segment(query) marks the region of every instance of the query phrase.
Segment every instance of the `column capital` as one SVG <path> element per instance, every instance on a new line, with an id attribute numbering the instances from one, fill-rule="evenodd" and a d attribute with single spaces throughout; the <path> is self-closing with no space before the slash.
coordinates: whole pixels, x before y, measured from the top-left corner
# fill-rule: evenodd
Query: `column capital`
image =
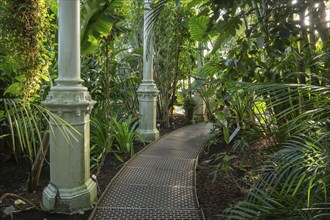
<path id="1" fill-rule="evenodd" d="M 63 113 L 75 113 L 76 116 L 80 116 L 82 112 L 89 114 L 91 113 L 92 109 L 96 102 L 92 100 L 90 95 L 85 87 L 81 87 L 85 89 L 83 90 L 85 91 L 70 90 L 58 91 L 54 90 L 50 91 L 50 92 L 46 99 L 42 104 L 53 113 L 57 113 L 60 117 Z"/>
<path id="2" fill-rule="evenodd" d="M 138 94 L 152 94 L 157 95 L 159 92 L 159 90 L 158 90 L 156 85 L 153 80 L 142 80 L 142 82 L 139 87 L 137 91 Z"/>

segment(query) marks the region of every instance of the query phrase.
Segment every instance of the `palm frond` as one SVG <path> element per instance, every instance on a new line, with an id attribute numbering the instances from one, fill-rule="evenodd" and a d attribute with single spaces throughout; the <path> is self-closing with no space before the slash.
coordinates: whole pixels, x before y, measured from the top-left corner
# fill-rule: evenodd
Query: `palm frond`
<path id="1" fill-rule="evenodd" d="M 156 3 L 156 4 L 151 7 L 151 9 L 147 8 L 144 9 L 149 11 L 149 12 L 146 17 L 147 23 L 147 27 L 146 27 L 148 31 L 152 30 L 154 26 L 154 25 L 158 19 L 159 16 L 163 10 L 166 4 L 167 4 L 169 0 L 161 0 Z"/>
<path id="2" fill-rule="evenodd" d="M 104 0 L 92 0 L 90 1 L 86 1 L 82 4 L 81 11 L 81 53 L 88 53 L 97 47 L 99 40 L 103 37 L 108 35 L 112 29 L 115 23 L 123 19 L 117 12 L 116 14 L 116 9 L 122 7 L 124 0 L 114 0 L 109 3 Z"/>
<path id="3" fill-rule="evenodd" d="M 326 86 L 320 86 L 301 84 L 263 84 L 239 83 L 238 87 L 255 94 L 265 102 L 267 107 L 265 113 L 271 113 L 275 120 L 275 124 L 271 125 L 276 127 L 279 133 L 284 133 L 283 142 L 278 142 L 280 149 L 269 156 L 260 169 L 261 176 L 245 200 L 226 210 L 222 215 L 232 219 L 261 219 L 268 217 L 298 219 L 306 218 L 311 220 L 317 216 L 328 216 L 329 210 L 320 207 L 318 204 L 327 204 L 330 193 L 330 177 L 329 166 L 330 162 L 329 125 L 328 113 L 330 109 L 329 96 L 330 92 L 330 88 Z"/>
<path id="4" fill-rule="evenodd" d="M 46 108 L 37 104 L 32 103 L 28 106 L 22 104 L 16 100 L 12 99 L 0 99 L 0 102 L 3 102 L 5 107 L 6 119 L 8 123 L 12 145 L 13 152 L 17 160 L 23 155 L 28 156 L 32 162 L 36 156 L 40 146 L 42 142 L 42 135 L 46 132 L 47 124 L 46 122 L 50 123 L 50 119 L 55 125 L 59 126 L 64 138 L 69 142 L 73 139 L 76 140 L 76 134 L 80 135 L 78 131 L 60 117 L 46 109 Z M 53 133 L 51 126 L 50 129 Z"/>
<path id="5" fill-rule="evenodd" d="M 330 161 L 329 154 L 330 147 L 329 142 L 325 145 L 318 144 L 319 140 L 304 136 L 297 136 L 284 144 L 282 148 L 271 156 L 262 169 L 264 173 L 262 177 L 256 185 L 252 192 L 248 196 L 245 202 L 236 204 L 234 207 L 228 209 L 224 212 L 225 216 L 232 218 L 234 215 L 237 219 L 247 217 L 242 215 L 242 209 L 246 213 L 254 213 L 254 215 L 248 216 L 247 219 L 258 219 L 258 216 L 283 216 L 290 216 L 298 219 L 302 216 L 327 215 L 327 209 L 315 209 L 316 204 L 328 202 L 330 182 L 330 174 L 328 170 L 328 166 Z"/>

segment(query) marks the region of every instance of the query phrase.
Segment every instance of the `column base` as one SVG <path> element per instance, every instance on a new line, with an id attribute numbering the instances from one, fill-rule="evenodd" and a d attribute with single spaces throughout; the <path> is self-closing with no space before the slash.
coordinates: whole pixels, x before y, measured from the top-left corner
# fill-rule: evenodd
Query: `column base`
<path id="1" fill-rule="evenodd" d="M 141 134 L 141 136 L 144 140 L 145 141 L 148 143 L 152 142 L 158 139 L 160 135 L 158 130 L 156 129 L 152 129 L 148 130 L 144 129 L 138 129 L 138 131 L 137 131 L 140 136 Z"/>
<path id="2" fill-rule="evenodd" d="M 97 194 L 97 190 L 96 183 L 90 178 L 85 184 L 79 187 L 66 189 L 66 188 L 61 189 L 51 183 L 44 189 L 43 194 L 42 209 L 53 212 L 57 213 L 72 214 L 78 213 L 78 212 L 91 209 L 93 204 L 96 200 Z"/>

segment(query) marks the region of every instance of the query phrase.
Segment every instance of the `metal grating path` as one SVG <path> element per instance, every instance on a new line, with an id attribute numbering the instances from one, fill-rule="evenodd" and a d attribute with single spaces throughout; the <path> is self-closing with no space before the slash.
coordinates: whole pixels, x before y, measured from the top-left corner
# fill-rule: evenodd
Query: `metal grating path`
<path id="1" fill-rule="evenodd" d="M 195 170 L 197 157 L 205 142 L 205 138 L 211 128 L 210 124 L 201 123 L 194 125 L 186 126 L 162 137 L 158 140 L 149 145 L 130 160 L 125 165 L 110 183 L 107 188 L 103 193 L 90 217 L 90 220 L 114 219 L 154 219 L 173 219 L 191 220 L 204 219 L 202 211 L 199 207 L 198 201 L 196 196 L 195 181 Z"/>

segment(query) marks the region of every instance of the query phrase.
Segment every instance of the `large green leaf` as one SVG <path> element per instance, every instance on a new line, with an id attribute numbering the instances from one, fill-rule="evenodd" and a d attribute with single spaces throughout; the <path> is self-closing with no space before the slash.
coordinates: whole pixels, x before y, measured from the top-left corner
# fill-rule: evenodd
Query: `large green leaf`
<path id="1" fill-rule="evenodd" d="M 90 52 L 97 47 L 99 40 L 103 37 L 108 35 L 112 29 L 114 24 L 119 21 L 122 17 L 117 16 L 115 10 L 123 4 L 123 0 L 115 0 L 108 4 L 106 0 L 94 0 L 90 1 L 86 1 L 82 6 L 81 11 L 81 52 L 86 53 Z"/>
<path id="2" fill-rule="evenodd" d="M 80 20 L 81 30 L 81 41 L 83 40 L 88 26 L 91 19 L 95 14 L 103 9 L 105 5 L 106 1 L 102 0 L 92 0 L 88 1 L 85 1 L 82 3 Z"/>
<path id="3" fill-rule="evenodd" d="M 216 28 L 218 32 L 223 34 L 224 33 L 229 33 L 233 36 L 237 35 L 236 34 L 236 29 L 237 31 L 242 23 L 241 19 L 238 17 L 231 17 L 226 20 L 219 20 L 216 26 Z"/>
<path id="4" fill-rule="evenodd" d="M 223 34 L 219 34 L 213 46 L 211 54 L 212 52 L 212 54 L 216 52 L 217 52 L 220 47 L 227 42 L 229 42 L 227 41 L 233 37 L 228 33 L 221 33 Z"/>
<path id="5" fill-rule="evenodd" d="M 203 66 L 198 73 L 198 77 L 202 79 L 205 78 L 212 77 L 214 75 L 218 74 L 218 73 L 220 69 L 220 67 L 218 63 L 214 62 L 209 62 Z"/>
<path id="6" fill-rule="evenodd" d="M 197 41 L 204 42 L 208 40 L 206 33 L 208 23 L 210 19 L 209 17 L 205 16 L 202 16 L 198 17 L 192 17 L 189 22 L 189 29 L 191 36 L 192 39 Z"/>
<path id="7" fill-rule="evenodd" d="M 22 90 L 22 86 L 21 84 L 16 82 L 16 83 L 11 84 L 6 90 L 5 89 L 4 95 L 9 94 L 16 95 L 20 94 L 21 90 Z"/>

